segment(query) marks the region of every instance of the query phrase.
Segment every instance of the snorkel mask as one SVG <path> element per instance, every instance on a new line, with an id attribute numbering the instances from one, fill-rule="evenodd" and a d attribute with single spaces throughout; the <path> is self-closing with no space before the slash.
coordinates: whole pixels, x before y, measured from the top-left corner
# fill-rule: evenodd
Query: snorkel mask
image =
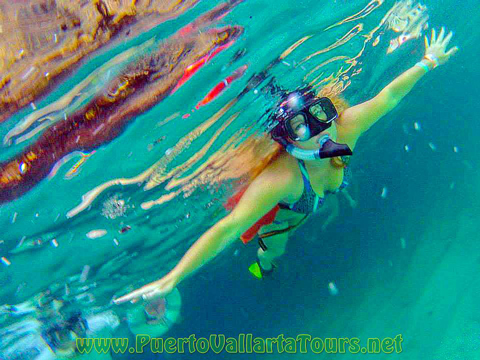
<path id="1" fill-rule="evenodd" d="M 319 134 L 323 131 L 329 128 L 338 117 L 337 111 L 331 100 L 325 97 L 321 98 L 316 98 L 308 88 L 304 91 L 296 91 L 287 95 L 280 105 L 274 116 L 273 125 L 269 130 L 273 139 L 285 147 L 286 151 L 296 158 L 304 160 L 311 160 L 335 157 L 340 156 L 352 155 L 352 152 L 348 146 L 344 144 L 339 144 L 330 139 L 326 136 L 320 139 L 320 148 L 315 150 L 307 150 L 299 148 L 287 140 L 303 142 L 301 141 L 306 141 Z"/>

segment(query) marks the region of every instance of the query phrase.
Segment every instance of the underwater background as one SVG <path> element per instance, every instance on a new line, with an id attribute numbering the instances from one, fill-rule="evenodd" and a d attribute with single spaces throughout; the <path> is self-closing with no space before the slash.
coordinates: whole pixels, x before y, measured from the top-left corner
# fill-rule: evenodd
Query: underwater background
<path id="1" fill-rule="evenodd" d="M 403 335 L 402 354 L 313 354 L 226 354 L 111 354 L 112 359 L 181 359 L 248 358 L 331 359 L 377 358 L 480 359 L 480 280 L 477 275 L 480 264 L 480 181 L 477 136 L 480 132 L 478 56 L 480 5 L 477 1 L 426 1 L 420 29 L 410 22 L 407 9 L 415 9 L 415 2 L 330 0 L 326 1 L 240 1 L 212 26 L 239 25 L 244 31 L 231 45 L 215 55 L 183 85 L 134 118 L 113 140 L 101 144 L 93 151 L 66 160 L 55 173 L 18 198 L 0 205 L 0 306 L 0 329 L 9 329 L 35 315 L 14 315 L 6 306 L 30 301 L 44 292 L 67 303 L 66 311 L 90 312 L 112 310 L 122 318 L 131 305 L 113 306 L 110 299 L 161 277 L 174 266 L 192 243 L 226 213 L 222 205 L 232 188 L 201 178 L 194 188 L 170 193 L 169 176 L 150 190 L 143 189 L 145 182 L 109 186 L 81 211 L 71 213 L 90 190 L 113 179 L 133 178 L 164 158 L 167 174 L 200 153 L 202 158 L 181 171 L 187 177 L 236 134 L 259 123 L 274 101 L 257 91 L 249 91 L 214 124 L 169 158 L 173 149 L 244 90 L 250 79 L 301 38 L 309 38 L 270 70 L 282 87 L 292 90 L 310 82 L 319 88 L 331 74 L 344 88 L 342 95 L 351 105 L 366 101 L 423 57 L 423 36 L 443 26 L 455 33 L 451 44 L 461 49 L 447 64 L 427 74 L 399 105 L 360 139 L 350 164 L 354 182 L 351 194 L 358 204 L 353 209 L 340 197 L 340 214 L 325 230 L 321 230 L 326 214 L 312 217 L 294 234 L 272 278 L 257 280 L 247 270 L 256 257 L 257 245 L 238 242 L 179 286 L 182 301 L 180 318 L 163 337 L 208 337 L 213 333 L 238 338 L 240 333 L 263 337 L 309 335 L 313 337 L 383 338 Z M 127 37 L 90 55 L 33 107 L 24 107 L 0 125 L 0 137 L 5 139 L 13 128 L 28 115 L 56 101 L 114 57 L 154 39 L 160 43 L 223 2 L 202 0 L 183 13 L 131 39 Z M 196 106 L 212 88 L 245 64 L 249 67 L 217 97 L 203 106 Z M 0 151 L 0 161 L 8 161 L 38 139 L 38 133 L 23 141 L 5 142 Z M 119 72 L 120 66 L 98 74 L 83 105 Z M 110 336 L 132 336 L 125 321 Z M 393 22 L 382 22 L 393 7 L 401 10 Z M 146 210 L 140 204 L 163 197 L 167 200 Z M 14 359 L 6 355 L 14 340 L 0 349 L 0 359 Z M 69 173 L 79 159 L 86 160 Z M 323 48 L 328 50 L 307 58 Z M 227 128 L 221 127 L 234 116 Z"/>

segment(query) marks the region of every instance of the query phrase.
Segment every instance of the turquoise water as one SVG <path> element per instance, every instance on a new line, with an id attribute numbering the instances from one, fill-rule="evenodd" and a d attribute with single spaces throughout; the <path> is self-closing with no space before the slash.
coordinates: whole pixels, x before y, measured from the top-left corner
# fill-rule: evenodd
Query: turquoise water
<path id="1" fill-rule="evenodd" d="M 166 334 L 173 337 L 208 337 L 211 333 L 235 337 L 244 332 L 260 337 L 293 336 L 382 338 L 403 334 L 403 353 L 387 355 L 393 358 L 479 359 L 480 323 L 476 295 L 480 289 L 478 281 L 479 182 L 476 135 L 480 129 L 476 115 L 478 110 L 476 62 L 480 8 L 477 2 L 427 1 L 429 27 L 439 29 L 442 25 L 456 32 L 452 41 L 461 51 L 449 63 L 424 77 L 404 101 L 361 139 L 351 164 L 355 183 L 353 194 L 359 205 L 353 210 L 340 198 L 340 215 L 323 233 L 320 229 L 325 218 L 313 217 L 292 238 L 273 278 L 257 282 L 246 270 L 255 258 L 256 245 L 236 244 L 178 287 L 182 296 L 181 321 Z M 109 180 L 136 176 L 155 163 L 182 138 L 213 115 L 245 88 L 246 81 L 303 36 L 314 35 L 271 71 L 283 87 L 293 89 L 300 86 L 311 69 L 334 56 L 355 57 L 361 50 L 366 38 L 357 36 L 343 45 L 300 65 L 304 57 L 337 41 L 358 24 L 363 24 L 363 35 L 376 28 L 395 2 L 387 1 L 365 17 L 324 31 L 328 27 L 362 10 L 369 2 L 339 0 L 320 3 L 316 1 L 242 2 L 219 23 L 244 26 L 245 32 L 233 46 L 219 54 L 175 93 L 135 119 L 118 138 L 102 146 L 81 166 L 79 174 L 68 180 L 63 177 L 78 159 L 62 166 L 56 176 L 42 182 L 23 197 L 0 207 L 1 241 L 0 252 L 12 265 L 0 266 L 0 304 L 19 304 L 48 289 L 72 303 L 68 307 L 85 311 L 112 309 L 122 315 L 127 307 L 109 306 L 111 298 L 158 278 L 172 268 L 191 244 L 222 216 L 222 192 L 217 194 L 214 187 L 198 188 L 188 197 L 179 196 L 146 212 L 139 205 L 167 193 L 163 185 L 146 192 L 138 185 L 113 186 L 100 195 L 86 210 L 69 219 L 65 215 L 80 203 L 85 192 Z M 362 72 L 350 78 L 351 84 L 342 94 L 352 105 L 369 99 L 398 75 L 419 60 L 423 54 L 423 38 L 410 40 L 387 56 L 389 41 L 400 34 L 382 27 L 378 45 L 373 48 L 371 39 L 359 59 Z M 96 54 L 36 106 L 40 108 L 54 102 L 107 60 L 155 36 L 161 41 L 221 2 L 202 2 L 179 18 L 160 25 L 148 33 Z M 224 118 L 240 111 L 239 117 L 215 142 L 205 158 L 217 150 L 237 131 L 257 121 L 272 101 L 250 91 Z M 137 358 L 153 359 L 214 358 L 357 358 L 361 354 L 314 354 L 310 351 L 306 354 L 143 354 Z M 219 82 L 246 62 L 249 66 L 247 73 L 211 103 L 191 113 L 197 103 Z M 217 124 L 168 165 L 171 169 L 190 158 L 205 145 L 222 124 Z M 126 214 L 113 219 L 102 216 L 107 201 L 122 199 Z M 0 126 L 1 138 L 33 109 L 27 108 Z M 1 149 L 1 160 L 8 159 L 36 139 Z M 324 77 L 339 70 L 345 63 L 337 60 L 324 68 Z M 4 328 L 29 317 L 2 316 Z M 108 235 L 92 240 L 85 235 L 94 229 L 105 229 Z M 161 127 L 157 123 L 178 112 L 180 116 Z M 124 336 L 128 331 L 124 323 L 111 336 Z M 245 56 L 230 64 L 233 55 L 246 48 Z M 339 290 L 336 296 L 329 294 L 328 283 L 333 282 Z M 90 269 L 83 283 L 80 277 L 86 266 Z M 120 233 L 128 225 L 131 230 Z M 115 359 L 131 357 L 115 355 Z M 191 112 L 185 120 L 181 115 Z"/>

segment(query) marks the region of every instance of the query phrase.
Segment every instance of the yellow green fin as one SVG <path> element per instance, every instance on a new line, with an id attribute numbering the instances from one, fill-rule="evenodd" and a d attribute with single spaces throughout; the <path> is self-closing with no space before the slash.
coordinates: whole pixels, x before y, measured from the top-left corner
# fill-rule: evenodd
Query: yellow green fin
<path id="1" fill-rule="evenodd" d="M 252 275 L 259 279 L 262 279 L 262 273 L 260 268 L 257 262 L 256 262 L 251 265 L 250 266 L 248 270 L 249 270 Z"/>

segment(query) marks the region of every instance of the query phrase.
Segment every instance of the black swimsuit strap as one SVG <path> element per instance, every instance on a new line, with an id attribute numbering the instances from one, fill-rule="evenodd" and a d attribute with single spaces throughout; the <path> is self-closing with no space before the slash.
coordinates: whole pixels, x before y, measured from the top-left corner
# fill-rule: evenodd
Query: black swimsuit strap
<path id="1" fill-rule="evenodd" d="M 306 214 L 297 224 L 286 227 L 288 228 L 283 229 L 270 231 L 263 234 L 258 235 L 260 239 L 262 239 L 281 234 L 288 232 L 296 228 L 302 224 L 307 218 L 309 215 L 310 214 Z"/>

